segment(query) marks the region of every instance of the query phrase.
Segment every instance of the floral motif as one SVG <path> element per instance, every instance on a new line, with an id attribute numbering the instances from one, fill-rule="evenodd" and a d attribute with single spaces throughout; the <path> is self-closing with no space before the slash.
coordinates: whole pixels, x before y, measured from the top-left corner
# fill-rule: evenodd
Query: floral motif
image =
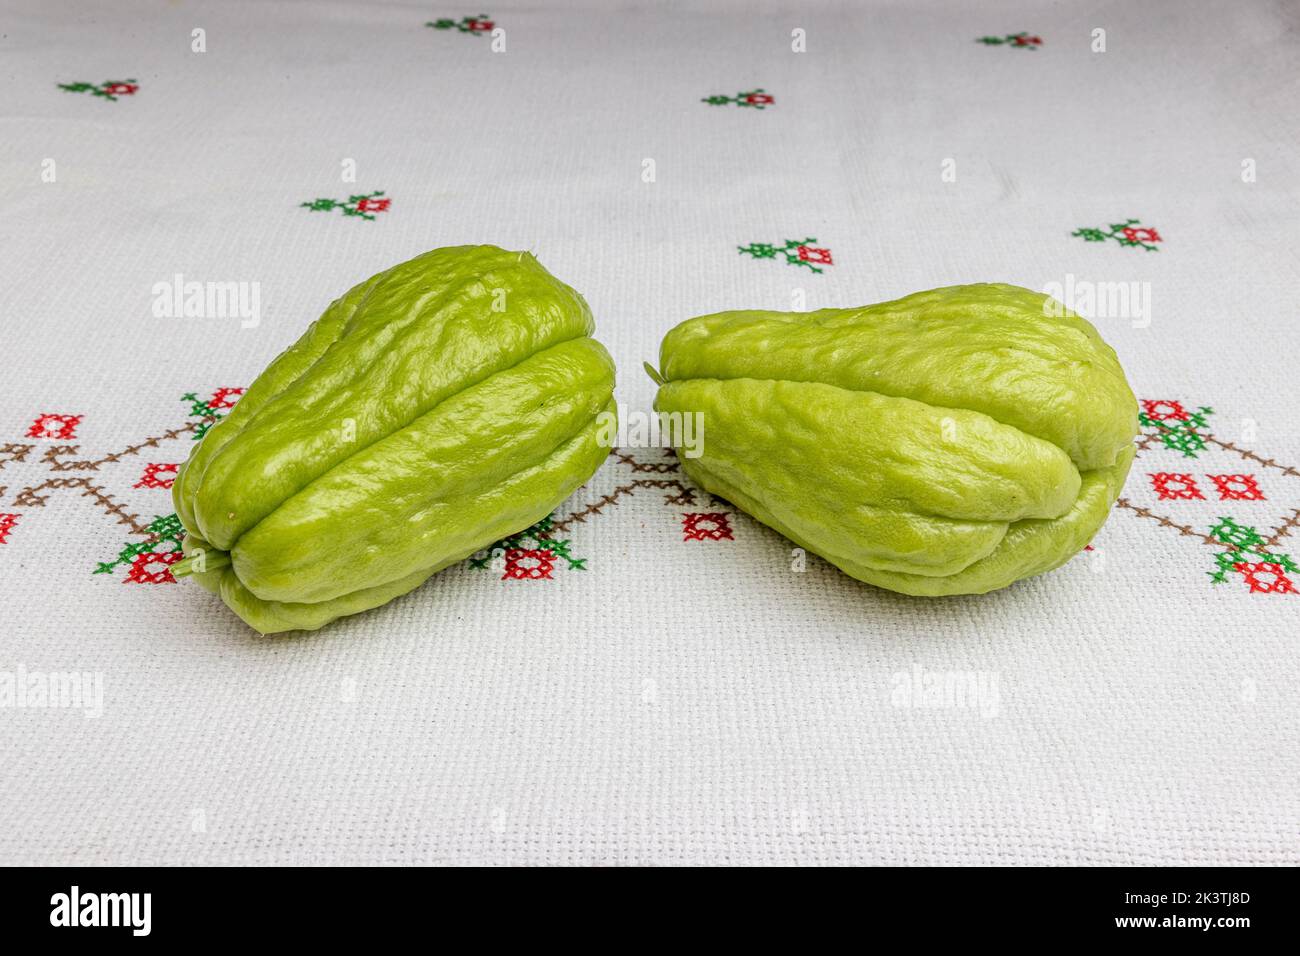
<path id="1" fill-rule="evenodd" d="M 834 264 L 831 252 L 828 248 L 815 247 L 808 244 L 817 242 L 816 238 L 807 238 L 803 240 L 784 240 L 781 246 L 765 243 L 752 243 L 747 246 L 738 246 L 740 254 L 747 254 L 756 259 L 774 259 L 781 255 L 789 265 L 804 266 L 816 274 L 825 271 L 818 266 Z"/>
<path id="2" fill-rule="evenodd" d="M 1000 36 L 987 36 L 978 38 L 976 42 L 983 43 L 987 45 L 1007 45 L 1012 48 L 1033 50 L 1042 45 L 1042 39 L 1037 36 L 1031 35 L 1023 31 L 1015 34 Z"/>
<path id="3" fill-rule="evenodd" d="M 175 463 L 146 463 L 144 474 L 139 481 L 132 486 L 136 488 L 151 488 L 170 489 L 174 482 L 180 466 Z"/>
<path id="4" fill-rule="evenodd" d="M 115 102 L 119 96 L 133 96 L 140 88 L 134 79 L 122 80 L 106 81 L 100 84 L 81 82 L 58 84 L 59 88 L 68 92 L 83 93 L 90 93 L 95 96 Z"/>
<path id="5" fill-rule="evenodd" d="M 529 580 L 550 579 L 554 567 L 555 553 L 548 549 L 507 549 L 504 554 L 505 563 L 503 579 Z"/>
<path id="6" fill-rule="evenodd" d="M 78 415 L 43 414 L 37 417 L 26 433 L 26 437 L 62 440 L 75 438 L 75 431 L 84 416 Z"/>
<path id="7" fill-rule="evenodd" d="M 1231 517 L 1221 517 L 1218 523 L 1210 528 L 1210 538 L 1227 546 L 1230 550 L 1215 555 L 1216 570 L 1208 573 L 1215 584 L 1224 582 L 1229 571 L 1241 574 L 1247 583 L 1251 593 L 1298 593 L 1292 580 L 1287 575 L 1300 574 L 1300 568 L 1288 554 L 1270 553 L 1268 543 L 1254 527 L 1237 524 Z M 1261 575 L 1272 575 L 1271 580 L 1264 580 Z"/>
<path id="8" fill-rule="evenodd" d="M 765 92 L 761 87 L 753 90 L 738 93 L 734 96 L 714 95 L 704 98 L 700 101 L 713 105 L 719 105 L 734 104 L 738 106 L 762 110 L 769 106 L 774 105 L 774 96 Z"/>
<path id="9" fill-rule="evenodd" d="M 190 403 L 189 417 L 199 419 L 194 429 L 193 440 L 197 441 L 203 437 L 212 426 L 224 416 L 222 412 L 232 408 L 245 388 L 224 387 L 216 390 L 211 398 L 207 400 L 199 399 L 195 393 L 186 393 L 180 400 Z"/>
<path id="10" fill-rule="evenodd" d="M 182 558 L 182 542 L 185 532 L 178 516 L 174 514 L 158 516 L 145 528 L 146 540 L 126 543 L 113 561 L 100 562 L 93 572 L 112 574 L 120 564 L 129 566 L 126 582 L 156 584 L 176 582 L 167 566 Z"/>
<path id="11" fill-rule="evenodd" d="M 182 559 L 184 554 L 179 550 L 168 552 L 144 552 L 134 555 L 123 583 L 158 584 L 177 583 L 168 566 Z"/>
<path id="12" fill-rule="evenodd" d="M 1190 474 L 1161 472 L 1150 475 L 1159 500 L 1205 500 L 1194 478 Z"/>
<path id="13" fill-rule="evenodd" d="M 555 530 L 553 517 L 548 516 L 525 530 L 496 542 L 468 559 L 469 568 L 480 570 L 491 569 L 494 560 L 500 558 L 504 560 L 502 579 L 525 580 L 551 579 L 556 562 L 563 560 L 569 570 L 586 570 L 586 558 L 574 558 L 570 551 L 571 540 L 551 537 Z"/>
<path id="14" fill-rule="evenodd" d="M 384 191 L 376 191 L 369 194 L 355 195 L 349 196 L 345 202 L 327 198 L 320 198 L 299 204 L 313 211 L 331 211 L 338 208 L 344 216 L 351 216 L 371 220 L 377 218 L 374 214 L 388 211 L 391 204 L 391 198 L 377 198 L 384 196 Z"/>
<path id="15" fill-rule="evenodd" d="M 734 540 L 728 513 L 683 513 L 683 541 L 700 540 Z"/>
<path id="16" fill-rule="evenodd" d="M 1123 246 L 1139 246 L 1148 251 L 1158 251 L 1155 244 L 1163 241 L 1156 229 L 1139 225 L 1139 219 L 1129 219 L 1122 223 L 1111 224 L 1108 232 L 1098 228 L 1084 227 L 1076 230 L 1070 235 L 1082 238 L 1090 242 L 1104 242 L 1109 239 L 1113 239 Z"/>
<path id="17" fill-rule="evenodd" d="M 459 22 L 448 18 L 441 18 L 435 21 L 426 22 L 424 26 L 443 30 L 454 29 L 462 33 L 475 36 L 492 31 L 495 26 L 494 21 L 488 19 L 486 14 L 480 14 L 476 16 L 464 16 Z"/>
<path id="18" fill-rule="evenodd" d="M 1199 452 L 1205 449 L 1206 445 L 1203 430 L 1208 429 L 1208 416 L 1213 414 L 1213 408 L 1201 407 L 1195 412 L 1190 412 L 1179 402 L 1167 400 L 1141 400 L 1142 409 L 1139 413 L 1139 422 L 1143 427 L 1156 429 L 1156 434 L 1167 449 L 1179 451 L 1187 458 L 1197 458 Z"/>
<path id="19" fill-rule="evenodd" d="M 1214 484 L 1220 496 L 1220 500 L 1267 500 L 1255 476 L 1244 474 L 1209 475 Z"/>

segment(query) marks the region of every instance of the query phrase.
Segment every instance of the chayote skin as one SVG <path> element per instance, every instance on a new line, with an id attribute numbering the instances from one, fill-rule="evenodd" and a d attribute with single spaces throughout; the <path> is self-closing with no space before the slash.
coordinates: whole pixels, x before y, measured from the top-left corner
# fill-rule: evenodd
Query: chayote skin
<path id="1" fill-rule="evenodd" d="M 934 289 L 870 307 L 802 313 L 739 311 L 696 317 L 675 327 L 662 342 L 658 411 L 703 414 L 703 455 L 680 459 L 690 478 L 859 580 L 914 596 L 983 593 L 1058 567 L 1083 548 L 1102 525 L 1128 474 L 1138 429 L 1137 404 L 1114 353 L 1088 322 L 1041 294 L 1000 283 Z"/>
<path id="2" fill-rule="evenodd" d="M 437 249 L 371 277 L 342 296 L 257 378 L 228 416 L 213 426 L 184 464 L 173 486 L 174 504 L 187 531 L 185 553 L 197 556 L 173 567 L 218 594 L 247 624 L 264 633 L 321 627 L 336 618 L 376 607 L 418 586 L 433 573 L 543 518 L 591 476 L 609 453 L 598 441 L 598 414 L 614 415 L 614 363 L 592 335 L 594 320 L 582 296 L 550 275 L 531 255 L 489 246 Z"/>

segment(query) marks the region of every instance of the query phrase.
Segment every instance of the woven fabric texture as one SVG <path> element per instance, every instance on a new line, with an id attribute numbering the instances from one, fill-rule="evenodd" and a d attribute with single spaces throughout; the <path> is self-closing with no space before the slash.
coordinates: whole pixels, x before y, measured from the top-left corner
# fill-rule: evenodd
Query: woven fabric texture
<path id="1" fill-rule="evenodd" d="M 0 267 L 0 863 L 171 864 L 1233 864 L 1300 863 L 1300 466 L 1298 320 L 1300 24 L 1294 8 L 1266 2 L 668 4 L 227 2 L 70 7 L 3 0 Z M 690 483 L 660 448 L 622 448 L 551 520 L 561 550 L 527 535 L 383 608 L 306 635 L 262 639 L 196 585 L 171 581 L 170 481 L 199 434 L 334 297 L 373 273 L 433 247 L 477 242 L 528 250 L 586 297 L 619 368 L 618 400 L 646 411 L 655 388 L 641 367 L 673 324 L 708 311 L 862 305 L 957 282 L 1005 281 L 1067 297 L 1115 347 L 1143 404 L 1141 450 L 1120 503 L 1090 549 L 1056 572 L 983 597 L 919 601 L 861 585 Z M 191 314 L 159 288 L 194 281 L 257 291 L 248 316 Z"/>

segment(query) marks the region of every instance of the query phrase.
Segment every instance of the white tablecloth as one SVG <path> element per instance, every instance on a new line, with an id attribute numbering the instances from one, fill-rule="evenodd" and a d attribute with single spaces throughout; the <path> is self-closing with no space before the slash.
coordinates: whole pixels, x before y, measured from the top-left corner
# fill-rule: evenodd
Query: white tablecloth
<path id="1" fill-rule="evenodd" d="M 1300 479 L 1296 66 L 1300 45 L 1294 12 L 1273 3 L 640 4 L 243 2 L 61 5 L 5 0 L 2 17 L 0 495 L 0 852 L 1 863 L 1300 863 L 1299 643 Z M 1118 351 L 1145 409 L 1143 448 L 1115 513 L 1088 551 L 1057 572 L 984 597 L 918 601 L 857 584 L 814 556 L 796 572 L 788 541 L 692 486 L 656 448 L 616 456 L 553 517 L 572 560 L 527 539 L 487 566 L 458 565 L 392 605 L 303 637 L 259 638 L 196 585 L 169 582 L 169 478 L 196 436 L 331 299 L 367 275 L 433 247 L 472 241 L 528 250 L 587 297 L 620 371 L 619 400 L 647 410 L 654 388 L 640 368 L 672 325 L 710 310 L 860 305 L 950 283 L 995 280 L 1069 293 Z M 177 314 L 156 286 L 189 281 L 257 284 L 258 320 Z M 1108 282 L 1138 294 L 1126 309 L 1086 302 Z"/>

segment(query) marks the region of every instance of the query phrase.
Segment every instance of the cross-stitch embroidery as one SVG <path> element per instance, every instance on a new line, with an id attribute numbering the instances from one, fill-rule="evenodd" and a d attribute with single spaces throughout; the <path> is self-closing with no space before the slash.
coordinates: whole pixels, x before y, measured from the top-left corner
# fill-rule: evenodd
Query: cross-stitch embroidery
<path id="1" fill-rule="evenodd" d="M 384 191 L 376 191 L 369 194 L 349 196 L 345 202 L 327 198 L 320 198 L 299 204 L 313 211 L 331 211 L 338 208 L 344 216 L 358 217 L 369 220 L 374 220 L 377 213 L 386 212 L 391 206 L 391 198 L 376 198 L 384 196 Z"/>
<path id="2" fill-rule="evenodd" d="M 762 110 L 769 106 L 774 105 L 774 97 L 760 88 L 749 91 L 738 93 L 734 96 L 714 95 L 703 98 L 701 101 L 712 105 L 719 105 L 734 104 L 738 106 Z"/>
<path id="3" fill-rule="evenodd" d="M 123 81 L 106 81 L 100 84 L 94 84 L 82 82 L 63 84 L 58 84 L 59 88 L 65 91 L 79 93 L 90 93 L 95 96 L 115 102 L 119 96 L 135 95 L 139 87 L 134 78 Z"/>
<path id="4" fill-rule="evenodd" d="M 749 255 L 756 259 L 776 259 L 779 255 L 790 265 L 808 267 L 813 273 L 820 273 L 824 271 L 820 266 L 834 265 L 830 249 L 810 246 L 818 240 L 814 238 L 807 238 L 803 240 L 784 240 L 781 246 L 764 243 L 752 243 L 746 246 L 738 246 L 739 253 Z"/>
<path id="5" fill-rule="evenodd" d="M 986 36 L 978 38 L 976 42 L 988 45 L 1007 45 L 1012 48 L 1034 50 L 1044 42 L 1040 37 L 1031 35 L 1023 31 L 1015 34 L 1000 36 Z"/>
<path id="6" fill-rule="evenodd" d="M 1138 219 L 1129 219 L 1122 223 L 1111 224 L 1108 232 L 1098 228 L 1085 227 L 1076 230 L 1070 235 L 1083 238 L 1090 242 L 1103 242 L 1112 238 L 1122 246 L 1139 246 L 1148 251 L 1159 251 L 1154 244 L 1161 242 L 1162 238 L 1154 228 L 1140 226 Z"/>
<path id="7" fill-rule="evenodd" d="M 495 26 L 494 21 L 488 19 L 486 14 L 481 14 L 475 17 L 465 16 L 459 22 L 445 17 L 434 21 L 425 22 L 425 26 L 442 30 L 454 29 L 462 33 L 476 36 L 493 30 Z"/>

